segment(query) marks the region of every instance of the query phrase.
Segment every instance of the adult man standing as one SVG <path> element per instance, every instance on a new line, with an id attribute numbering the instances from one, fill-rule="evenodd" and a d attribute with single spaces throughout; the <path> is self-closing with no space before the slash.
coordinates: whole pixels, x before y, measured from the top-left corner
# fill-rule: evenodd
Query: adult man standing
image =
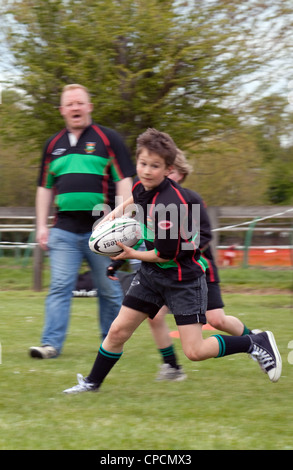
<path id="1" fill-rule="evenodd" d="M 105 337 L 112 322 L 118 313 L 122 302 L 122 294 L 120 285 L 108 279 L 105 273 L 110 259 L 92 253 L 88 246 L 88 240 L 94 223 L 100 216 L 93 217 L 93 208 L 105 205 L 115 208 L 115 196 L 126 198 L 131 194 L 132 180 L 135 170 L 126 147 L 118 133 L 92 121 L 91 115 L 93 108 L 87 89 L 79 84 L 65 86 L 61 96 L 60 111 L 67 127 L 48 139 L 44 149 L 36 196 L 36 238 L 42 249 L 49 249 L 51 272 L 51 284 L 45 307 L 45 322 L 40 347 L 31 347 L 29 352 L 32 357 L 45 359 L 58 356 L 61 352 L 68 328 L 72 294 L 82 262 L 85 258 L 91 267 L 94 285 L 98 290 L 101 335 Z M 56 207 L 56 216 L 52 229 L 48 229 L 48 218 L 53 200 Z"/>

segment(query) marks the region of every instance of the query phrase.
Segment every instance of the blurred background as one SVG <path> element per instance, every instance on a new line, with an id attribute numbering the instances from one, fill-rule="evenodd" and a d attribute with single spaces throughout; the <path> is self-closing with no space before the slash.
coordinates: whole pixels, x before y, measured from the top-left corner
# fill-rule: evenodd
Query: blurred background
<path id="1" fill-rule="evenodd" d="M 209 449 L 292 450 L 292 411 L 293 215 L 293 0 L 193 0 L 0 0 L 0 312 L 1 416 L 0 449 L 111 449 Z M 194 169 L 183 185 L 201 194 L 207 205 L 211 218 L 226 313 L 237 316 L 250 327 L 274 330 L 283 360 L 282 381 L 272 388 L 257 366 L 244 355 L 235 360 L 192 362 L 186 360 L 179 345 L 175 347 L 189 380 L 174 383 L 154 382 L 160 359 L 146 321 L 128 344 L 125 361 L 114 371 L 100 394 L 67 401 L 61 392 L 71 384 L 77 372 L 86 373 L 99 347 L 94 299 L 81 296 L 73 301 L 73 318 L 64 353 L 56 361 L 30 361 L 26 351 L 39 337 L 43 322 L 43 305 L 50 278 L 49 262 L 34 242 L 34 204 L 39 164 L 45 140 L 65 125 L 58 111 L 60 94 L 64 85 L 77 82 L 89 88 L 94 106 L 93 120 L 121 132 L 133 156 L 137 136 L 150 126 L 169 132 Z M 167 315 L 170 331 L 175 327 L 172 315 Z"/>
<path id="2" fill-rule="evenodd" d="M 155 127 L 171 134 L 178 146 L 184 151 L 194 170 L 184 184 L 202 195 L 208 207 L 234 207 L 233 213 L 218 212 L 214 222 L 217 229 L 216 243 L 220 248 L 221 264 L 227 263 L 225 252 L 232 246 L 234 264 L 241 248 L 241 262 L 248 262 L 242 249 L 250 243 L 268 250 L 283 246 L 282 257 L 289 261 L 292 242 L 292 213 L 288 212 L 293 202 L 293 73 L 292 46 L 293 5 L 290 0 L 247 1 L 243 2 L 221 0 L 193 1 L 150 0 L 146 2 L 138 0 L 89 0 L 1 1 L 0 33 L 1 71 L 0 208 L 10 208 L 33 207 L 40 156 L 46 139 L 64 125 L 58 110 L 60 94 L 64 85 L 79 82 L 90 89 L 94 106 L 93 118 L 97 123 L 114 128 L 122 135 L 134 156 L 136 137 L 148 127 Z M 247 225 L 228 231 L 219 231 L 220 226 L 242 223 L 267 216 L 267 207 L 273 208 L 271 214 L 285 212 L 282 217 L 273 218 L 252 227 Z M 12 241 L 12 233 L 1 231 L 1 241 Z M 8 212 L 4 210 L 0 224 L 15 223 L 14 219 L 4 219 Z M 27 241 L 29 232 L 19 232 L 17 241 Z M 257 212 L 247 212 L 243 219 L 243 208 L 261 207 Z M 267 252 L 266 259 L 273 259 L 273 251 Z M 22 212 L 17 211 L 18 224 Z"/>

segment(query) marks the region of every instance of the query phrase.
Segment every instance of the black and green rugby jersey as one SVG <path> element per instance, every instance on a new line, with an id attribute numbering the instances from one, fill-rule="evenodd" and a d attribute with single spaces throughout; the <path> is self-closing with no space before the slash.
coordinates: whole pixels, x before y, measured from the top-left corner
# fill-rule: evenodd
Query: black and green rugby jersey
<path id="1" fill-rule="evenodd" d="M 205 267 L 201 260 L 201 252 L 199 247 L 200 239 L 200 207 L 199 200 L 194 197 L 191 192 L 187 191 L 178 184 L 168 178 L 166 178 L 160 185 L 151 190 L 145 190 L 142 184 L 139 180 L 133 185 L 133 194 L 134 202 L 137 206 L 138 212 L 137 216 L 143 228 L 143 236 L 147 250 L 155 250 L 158 256 L 169 261 L 162 263 L 152 263 L 157 270 L 163 273 L 171 279 L 181 281 L 190 280 L 202 276 L 205 271 Z"/>
<path id="2" fill-rule="evenodd" d="M 189 193 L 191 199 L 195 203 L 200 205 L 200 238 L 199 247 L 201 251 L 201 258 L 204 262 L 206 267 L 206 278 L 207 282 L 220 282 L 219 274 L 217 267 L 210 244 L 210 242 L 212 239 L 212 234 L 211 225 L 207 210 L 205 203 L 199 194 L 189 189 L 185 188 L 185 192 Z"/>
<path id="3" fill-rule="evenodd" d="M 115 183 L 126 177 L 132 177 L 135 173 L 135 169 L 123 140 L 117 132 L 93 122 L 90 126 L 85 129 L 75 145 L 71 146 L 68 131 L 64 129 L 50 138 L 45 145 L 38 183 L 40 187 L 54 188 L 55 195 L 56 217 L 55 227 L 78 233 L 91 231 L 94 222 L 99 217 L 93 217 L 92 212 L 95 207 L 100 207 L 104 204 L 109 206 L 112 210 L 115 206 Z"/>

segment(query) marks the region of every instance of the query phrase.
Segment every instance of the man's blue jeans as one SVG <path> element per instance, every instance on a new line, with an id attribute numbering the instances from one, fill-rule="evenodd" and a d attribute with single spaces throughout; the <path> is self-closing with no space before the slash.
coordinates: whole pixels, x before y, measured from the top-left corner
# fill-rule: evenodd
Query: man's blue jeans
<path id="1" fill-rule="evenodd" d="M 91 233 L 77 234 L 56 228 L 52 228 L 50 231 L 48 246 L 49 250 L 51 273 L 51 283 L 45 306 L 45 322 L 41 344 L 44 345 L 52 345 L 60 354 L 66 335 L 70 317 L 70 312 L 72 297 L 72 291 L 74 290 L 82 261 L 86 259 L 91 269 L 93 284 L 98 290 L 99 313 L 101 333 L 103 338 L 107 335 L 110 325 L 117 315 L 120 309 L 122 301 L 122 290 L 119 281 L 110 280 L 106 275 L 106 270 L 111 261 L 108 257 L 101 256 L 94 253 L 89 249 L 88 242 Z"/>

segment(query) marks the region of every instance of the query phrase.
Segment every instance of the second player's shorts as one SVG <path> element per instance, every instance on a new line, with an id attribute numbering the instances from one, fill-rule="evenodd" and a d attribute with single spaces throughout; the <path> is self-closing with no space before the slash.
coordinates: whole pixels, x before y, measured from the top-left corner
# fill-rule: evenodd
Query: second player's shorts
<path id="1" fill-rule="evenodd" d="M 222 299 L 221 294 L 220 286 L 218 282 L 209 282 L 207 283 L 208 289 L 208 295 L 207 310 L 212 310 L 221 308 L 225 307 Z"/>

